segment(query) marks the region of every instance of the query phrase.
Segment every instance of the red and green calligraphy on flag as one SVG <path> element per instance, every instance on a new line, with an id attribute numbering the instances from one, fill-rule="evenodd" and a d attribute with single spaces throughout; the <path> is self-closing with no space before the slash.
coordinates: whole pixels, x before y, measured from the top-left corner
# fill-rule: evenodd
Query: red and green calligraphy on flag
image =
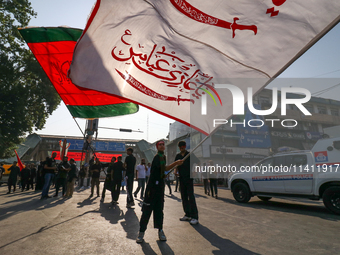
<path id="1" fill-rule="evenodd" d="M 67 76 L 68 70 L 72 60 L 74 47 L 78 39 L 82 33 L 82 29 L 77 29 L 65 27 L 33 27 L 21 29 L 19 31 L 52 83 L 58 93 L 66 105 L 73 117 L 84 118 L 94 118 L 111 117 L 135 113 L 138 111 L 138 105 L 124 99 L 105 93 L 94 90 L 82 88 L 75 85 L 72 82 Z"/>

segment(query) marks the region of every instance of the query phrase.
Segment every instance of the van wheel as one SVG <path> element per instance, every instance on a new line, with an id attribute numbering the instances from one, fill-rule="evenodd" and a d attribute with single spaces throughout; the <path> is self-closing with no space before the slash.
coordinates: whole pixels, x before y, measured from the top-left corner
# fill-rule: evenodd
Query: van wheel
<path id="1" fill-rule="evenodd" d="M 334 186 L 326 189 L 323 195 L 323 202 L 326 208 L 330 210 L 332 212 L 336 214 L 340 214 L 340 187 Z"/>
<path id="2" fill-rule="evenodd" d="M 247 185 L 243 183 L 237 183 L 233 189 L 233 195 L 236 201 L 242 203 L 246 203 L 250 200 L 251 196 L 250 190 L 249 189 Z"/>
<path id="3" fill-rule="evenodd" d="M 257 197 L 263 201 L 269 201 L 272 197 L 258 196 Z"/>

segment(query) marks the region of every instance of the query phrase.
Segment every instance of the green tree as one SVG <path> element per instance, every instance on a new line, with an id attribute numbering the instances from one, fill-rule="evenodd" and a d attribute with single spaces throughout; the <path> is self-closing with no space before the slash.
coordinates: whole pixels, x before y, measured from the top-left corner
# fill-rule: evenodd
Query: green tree
<path id="1" fill-rule="evenodd" d="M 60 102 L 60 98 L 56 92 L 53 86 L 36 60 L 19 33 L 17 28 L 27 26 L 31 18 L 36 15 L 31 6 L 30 2 L 26 0 L 0 0 L 0 103 L 0 158 L 4 158 L 15 155 L 13 150 L 26 134 L 43 128 L 47 117 L 56 109 Z"/>

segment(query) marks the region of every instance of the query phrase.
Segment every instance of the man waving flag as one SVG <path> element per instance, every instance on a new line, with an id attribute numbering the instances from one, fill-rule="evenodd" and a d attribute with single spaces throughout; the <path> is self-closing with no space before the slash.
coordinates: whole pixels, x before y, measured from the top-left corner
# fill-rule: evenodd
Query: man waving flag
<path id="1" fill-rule="evenodd" d="M 227 118 L 234 114 L 244 114 L 243 104 L 248 100 L 243 95 L 257 92 L 278 75 L 336 24 L 339 22 L 340 1 L 316 0 L 228 0 L 195 1 L 177 0 L 132 0 L 120 1 L 98 0 L 94 8 L 83 33 L 75 48 L 69 75 L 73 83 L 81 87 L 100 91 L 128 99 L 164 115 L 191 126 L 205 134 L 209 134 L 214 128 L 214 119 Z"/>

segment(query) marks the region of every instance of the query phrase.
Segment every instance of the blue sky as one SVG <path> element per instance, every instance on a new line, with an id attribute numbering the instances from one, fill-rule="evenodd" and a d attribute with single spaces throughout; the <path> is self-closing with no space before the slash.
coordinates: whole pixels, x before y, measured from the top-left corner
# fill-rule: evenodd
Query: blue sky
<path id="1" fill-rule="evenodd" d="M 281 74 L 279 78 L 292 86 L 308 87 L 312 94 L 316 92 L 340 83 L 340 25 L 338 24 L 316 44 L 290 66 L 286 71 Z M 174 121 L 142 107 L 138 113 L 128 116 L 100 119 L 99 126 L 105 127 L 124 128 L 144 131 L 144 133 L 119 133 L 121 132 L 102 129 L 99 130 L 99 137 L 108 138 L 145 139 L 151 142 L 167 137 L 169 124 Z M 31 26 L 60 26 L 64 25 L 84 29 L 87 18 L 95 1 L 93 0 L 57 0 L 31 0 L 32 6 L 37 13 L 37 18 L 33 18 L 29 24 Z M 67 135 L 81 136 L 79 129 L 63 103 L 59 107 L 48 119 L 44 129 L 36 132 L 40 134 Z M 340 86 L 337 86 L 328 92 L 321 95 L 322 97 L 340 100 Z M 85 127 L 85 120 L 77 119 L 82 129 Z M 318 78 L 312 82 L 301 78 Z M 300 79 L 286 79 L 288 78 L 298 78 Z"/>

